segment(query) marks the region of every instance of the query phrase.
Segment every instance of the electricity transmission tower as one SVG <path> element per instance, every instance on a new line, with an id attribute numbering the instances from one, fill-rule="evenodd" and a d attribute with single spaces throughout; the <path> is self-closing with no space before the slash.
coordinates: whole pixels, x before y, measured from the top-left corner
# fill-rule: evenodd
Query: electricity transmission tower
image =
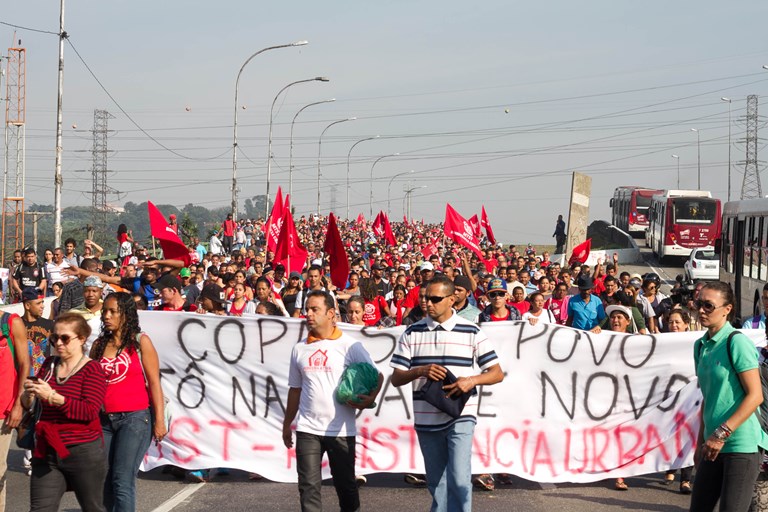
<path id="1" fill-rule="evenodd" d="M 758 95 L 748 95 L 747 100 L 746 129 L 746 150 L 745 169 L 742 186 L 741 195 L 741 199 L 748 199 L 761 198 L 762 194 L 761 181 L 758 166 Z"/>
<path id="2" fill-rule="evenodd" d="M 106 238 L 107 224 L 107 214 L 111 209 L 107 201 L 107 195 L 115 192 L 107 185 L 108 165 L 108 120 L 114 118 L 107 110 L 94 110 L 92 164 L 92 225 L 94 232 L 94 237 L 102 240 Z"/>
<path id="3" fill-rule="evenodd" d="M 4 163 L 1 247 L 0 261 L 5 264 L 15 250 L 24 247 L 24 205 L 25 183 L 25 137 L 26 85 L 26 53 L 19 40 L 19 47 L 9 48 L 6 61 L 5 116 L 5 133 L 4 142 L 5 156 Z"/>

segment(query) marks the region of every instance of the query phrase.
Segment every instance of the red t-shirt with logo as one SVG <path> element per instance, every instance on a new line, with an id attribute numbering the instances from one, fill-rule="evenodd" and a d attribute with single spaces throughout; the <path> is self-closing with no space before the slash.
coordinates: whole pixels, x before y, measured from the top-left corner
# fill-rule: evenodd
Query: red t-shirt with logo
<path id="1" fill-rule="evenodd" d="M 374 326 L 381 318 L 381 312 L 382 308 L 386 310 L 387 308 L 386 300 L 381 296 L 377 296 L 373 301 L 366 301 L 362 320 L 365 322 L 366 326 Z"/>

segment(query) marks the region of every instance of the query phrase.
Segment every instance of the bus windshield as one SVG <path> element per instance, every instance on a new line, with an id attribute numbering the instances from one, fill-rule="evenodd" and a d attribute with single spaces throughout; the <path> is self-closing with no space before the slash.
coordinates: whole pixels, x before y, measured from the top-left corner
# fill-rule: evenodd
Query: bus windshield
<path id="1" fill-rule="evenodd" d="M 675 198 L 673 211 L 674 215 L 672 222 L 682 224 L 703 224 L 708 225 L 714 222 L 716 214 L 716 201 L 711 199 L 695 198 Z"/>
<path id="2" fill-rule="evenodd" d="M 650 207 L 652 200 L 652 196 L 645 196 L 638 193 L 635 197 L 636 199 L 636 210 L 646 210 Z"/>

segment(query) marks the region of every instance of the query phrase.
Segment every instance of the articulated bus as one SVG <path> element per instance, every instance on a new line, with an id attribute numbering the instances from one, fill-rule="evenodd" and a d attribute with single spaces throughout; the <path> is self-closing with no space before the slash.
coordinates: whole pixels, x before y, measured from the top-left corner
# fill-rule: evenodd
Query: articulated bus
<path id="1" fill-rule="evenodd" d="M 649 211 L 649 225 L 646 237 L 647 244 L 660 260 L 668 256 L 688 257 L 693 249 L 702 248 L 713 248 L 721 233 L 721 204 L 719 200 L 713 199 L 709 191 L 685 190 L 668 190 L 654 196 Z"/>
<path id="2" fill-rule="evenodd" d="M 737 317 L 744 318 L 760 313 L 762 289 L 768 280 L 768 198 L 727 202 L 723 208 L 722 234 L 718 248 L 720 253 L 720 280 L 730 284 L 734 291 L 736 301 L 735 310 Z"/>
<path id="3" fill-rule="evenodd" d="M 650 189 L 633 186 L 616 187 L 613 197 L 610 201 L 610 205 L 612 209 L 612 224 L 622 230 L 631 235 L 636 234 L 644 234 L 648 224 L 648 211 L 653 196 L 662 192 L 662 190 Z"/>

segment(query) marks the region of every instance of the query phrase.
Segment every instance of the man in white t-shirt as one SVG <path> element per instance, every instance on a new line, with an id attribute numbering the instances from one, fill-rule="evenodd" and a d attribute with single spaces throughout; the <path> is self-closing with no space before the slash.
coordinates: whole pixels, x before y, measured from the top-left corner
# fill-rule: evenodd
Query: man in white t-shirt
<path id="1" fill-rule="evenodd" d="M 379 372 L 378 385 L 369 395 L 358 395 L 359 401 L 341 405 L 335 399 L 335 392 L 345 367 L 353 363 L 374 364 L 362 343 L 341 332 L 335 325 L 334 297 L 326 291 L 317 290 L 308 292 L 306 303 L 306 319 L 309 330 L 308 337 L 293 347 L 288 377 L 289 391 L 283 427 L 283 440 L 287 449 L 293 446 L 292 424 L 298 413 L 296 425 L 296 451 L 301 510 L 305 512 L 322 512 L 321 491 L 322 480 L 321 469 L 323 454 L 327 452 L 341 512 L 352 512 L 360 509 L 359 495 L 355 477 L 356 409 L 364 409 L 373 404 L 382 384 L 383 376 Z"/>
<path id="2" fill-rule="evenodd" d="M 46 270 L 50 278 L 50 285 L 51 285 L 57 282 L 64 283 L 76 277 L 63 274 L 62 270 L 71 266 L 64 258 L 64 251 L 60 248 L 56 248 L 53 252 L 53 261 L 46 264 Z"/>

